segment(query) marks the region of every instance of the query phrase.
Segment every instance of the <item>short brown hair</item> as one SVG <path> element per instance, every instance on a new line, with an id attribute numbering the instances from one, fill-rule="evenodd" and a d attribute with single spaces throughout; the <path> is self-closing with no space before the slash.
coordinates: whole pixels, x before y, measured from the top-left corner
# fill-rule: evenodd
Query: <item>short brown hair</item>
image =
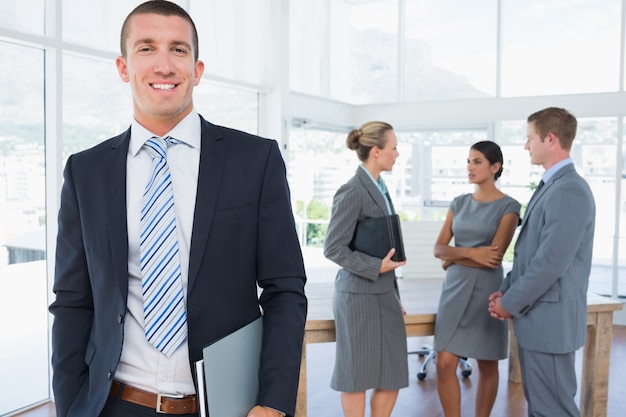
<path id="1" fill-rule="evenodd" d="M 194 58 L 196 62 L 199 58 L 199 45 L 197 29 L 190 15 L 181 7 L 176 4 L 166 0 L 151 0 L 138 5 L 126 18 L 122 26 L 120 40 L 120 49 L 122 57 L 126 57 L 127 52 L 126 43 L 128 36 L 128 30 L 129 22 L 133 16 L 143 14 L 155 14 L 163 16 L 178 16 L 189 22 L 192 28 L 192 44 L 194 51 Z"/>
<path id="2" fill-rule="evenodd" d="M 573 141 L 576 135 L 577 127 L 577 120 L 570 112 L 562 108 L 553 107 L 549 107 L 536 112 L 530 115 L 527 120 L 528 123 L 534 122 L 534 126 L 542 141 L 552 132 L 558 139 L 562 148 L 569 151 L 571 149 Z"/>

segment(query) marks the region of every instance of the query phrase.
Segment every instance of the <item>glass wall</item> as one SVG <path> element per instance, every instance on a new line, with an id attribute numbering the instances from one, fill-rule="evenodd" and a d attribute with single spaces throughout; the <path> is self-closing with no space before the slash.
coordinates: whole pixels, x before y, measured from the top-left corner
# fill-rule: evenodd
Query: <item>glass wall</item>
<path id="1" fill-rule="evenodd" d="M 524 96 L 615 91 L 619 90 L 622 0 L 582 0 L 576 2 L 575 7 L 570 2 L 548 1 L 528 1 L 502 0 L 502 96 Z"/>
<path id="2" fill-rule="evenodd" d="M 323 244 L 331 212 L 333 197 L 338 188 L 354 174 L 360 163 L 355 153 L 346 147 L 347 130 L 312 125 L 300 122 L 289 125 L 289 142 L 287 159 L 288 179 L 291 191 L 291 200 L 303 254 L 308 282 L 333 282 L 338 266 L 322 256 Z"/>
<path id="3" fill-rule="evenodd" d="M 119 54 L 120 48 L 120 32 L 123 21 L 131 9 L 142 2 L 141 0 L 118 0 L 96 1 L 72 0 L 62 0 L 63 19 L 62 32 L 64 41 L 95 48 Z M 175 3 L 181 4 L 180 0 Z"/>
<path id="4" fill-rule="evenodd" d="M 451 0 L 428 2 L 421 0 L 406 0 L 404 19 L 404 88 L 400 89 L 400 98 L 405 101 L 422 100 L 438 100 L 495 96 L 496 86 L 497 28 L 497 2 L 493 0 L 481 0 L 466 2 Z"/>
<path id="5" fill-rule="evenodd" d="M 598 213 L 594 259 L 594 280 L 597 291 L 606 294 L 626 294 L 626 288 L 619 288 L 619 269 L 626 259 L 621 237 L 624 226 L 621 219 L 624 197 L 619 185 L 623 154 L 618 121 L 626 110 L 621 100 L 611 100 L 624 94 L 624 75 L 623 0 L 582 0 L 573 4 L 555 1 L 482 0 L 468 5 L 459 1 L 426 2 L 418 0 L 377 1 L 333 0 L 314 3 L 290 0 L 290 34 L 297 40 L 306 40 L 309 49 L 298 49 L 299 42 L 291 45 L 291 90 L 356 104 L 366 104 L 374 110 L 355 113 L 371 115 L 366 118 L 353 118 L 350 123 L 357 126 L 368 120 L 383 119 L 397 127 L 401 156 L 390 178 L 399 207 L 408 220 L 441 220 L 451 198 L 464 190 L 469 190 L 464 171 L 467 147 L 476 140 L 491 138 L 501 144 L 505 153 L 505 172 L 500 182 L 501 189 L 523 202 L 528 201 L 533 187 L 540 179 L 543 169 L 531 165 L 523 148 L 527 115 L 543 107 L 558 106 L 571 110 L 579 119 L 579 134 L 571 156 L 595 193 Z"/>
<path id="6" fill-rule="evenodd" d="M 120 133 L 128 128 L 132 121 L 132 104 L 129 86 L 120 79 L 113 59 L 107 59 L 70 53 L 66 53 L 63 57 L 63 154 L 63 161 L 71 154 L 86 149 Z"/>
<path id="7" fill-rule="evenodd" d="M 0 338 L 0 415 L 48 398 L 48 331 L 47 298 L 45 220 L 46 208 L 45 193 L 44 76 L 44 50 L 7 42 L 0 42 L 0 127 L 0 228 Z M 19 62 L 19 66 L 5 64 Z"/>
<path id="8" fill-rule="evenodd" d="M 399 17 L 397 0 L 376 0 L 363 2 L 346 0 L 333 0 L 321 2 L 312 2 L 292 0 L 290 4 L 290 86 L 291 90 L 354 103 L 391 102 L 397 100 L 398 72 L 398 33 Z"/>
<path id="9" fill-rule="evenodd" d="M 0 27 L 42 36 L 44 32 L 44 8 L 45 0 L 3 0 L 0 4 Z"/>
<path id="10" fill-rule="evenodd" d="M 420 0 L 330 0 L 322 2 L 290 0 L 291 67 L 291 90 L 359 104 L 407 101 L 444 100 L 501 96 L 508 97 L 619 91 L 622 0 L 580 0 L 575 3 L 555 1 L 482 0 L 469 2 L 450 0 L 431 2 Z"/>
<path id="11" fill-rule="evenodd" d="M 200 58 L 205 62 L 205 71 L 208 75 L 260 85 L 265 84 L 274 72 L 271 67 L 275 65 L 274 48 L 269 47 L 269 41 L 274 31 L 278 29 L 271 24 L 281 19 L 274 19 L 272 12 L 280 12 L 280 9 L 272 9 L 272 0 L 232 0 L 228 1 L 214 0 L 189 0 L 190 7 L 188 8 L 193 18 L 195 15 L 199 39 Z"/>
<path id="12" fill-rule="evenodd" d="M 309 127 L 301 124 L 292 126 L 289 133 L 288 174 L 288 180 L 290 185 L 292 204 L 296 218 L 300 240 L 303 246 L 321 248 L 329 219 L 333 196 L 340 185 L 346 182 L 353 174 L 359 163 L 355 154 L 346 147 L 345 140 L 348 132 L 330 130 L 319 127 Z"/>
<path id="13" fill-rule="evenodd" d="M 194 88 L 194 105 L 199 114 L 209 121 L 214 124 L 226 126 L 254 134 L 258 134 L 258 92 L 253 90 L 220 84 L 215 83 L 208 80 L 202 80 L 198 86 Z"/>

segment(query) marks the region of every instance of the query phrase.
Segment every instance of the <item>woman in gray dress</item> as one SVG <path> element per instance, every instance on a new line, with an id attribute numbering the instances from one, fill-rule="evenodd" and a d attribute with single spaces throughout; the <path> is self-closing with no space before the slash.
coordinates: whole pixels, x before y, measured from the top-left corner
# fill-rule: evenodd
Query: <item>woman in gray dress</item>
<path id="1" fill-rule="evenodd" d="M 507 323 L 491 318 L 487 309 L 489 295 L 498 290 L 503 278 L 502 258 L 512 239 L 519 220 L 520 203 L 500 191 L 495 185 L 502 172 L 503 159 L 500 147 L 492 141 L 482 141 L 472 145 L 467 162 L 468 178 L 475 187 L 474 193 L 457 196 L 452 202 L 434 248 L 434 255 L 442 261 L 442 266 L 446 272 L 436 320 L 434 341 L 436 353 L 437 379 L 438 394 L 446 417 L 460 417 L 460 387 L 456 372 L 460 357 L 470 357 L 477 360 L 479 376 L 476 398 L 476 417 L 486 417 L 490 415 L 497 393 L 499 380 L 498 360 L 506 358 L 508 341 Z M 454 236 L 454 246 L 449 245 Z"/>
<path id="2" fill-rule="evenodd" d="M 383 122 L 368 122 L 349 133 L 346 142 L 348 148 L 354 150 L 362 164 L 357 168 L 355 176 L 339 188 L 334 197 L 331 217 L 325 240 L 324 255 L 341 267 L 336 276 L 333 306 L 336 330 L 336 360 L 330 388 L 341 392 L 342 407 L 345 417 L 364 417 L 366 390 L 373 389 L 370 405 L 372 417 L 389 417 L 396 401 L 399 389 L 408 386 L 408 373 L 406 335 L 403 317 L 404 311 L 399 300 L 394 269 L 406 264 L 391 259 L 395 252 L 394 248 L 382 259 L 349 248 L 358 220 L 370 217 L 377 217 L 394 213 L 393 206 L 380 173 L 384 171 L 391 171 L 397 157 L 397 138 L 390 124 Z"/>

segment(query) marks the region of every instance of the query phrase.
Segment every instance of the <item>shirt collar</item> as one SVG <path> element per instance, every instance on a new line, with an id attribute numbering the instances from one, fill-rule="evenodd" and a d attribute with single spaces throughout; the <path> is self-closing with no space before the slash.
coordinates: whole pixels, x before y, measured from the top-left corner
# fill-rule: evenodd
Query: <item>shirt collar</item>
<path id="1" fill-rule="evenodd" d="M 573 162 L 571 158 L 567 158 L 561 161 L 560 161 L 552 166 L 547 170 L 545 172 L 543 176 L 542 175 L 542 179 L 546 184 L 556 173 L 556 172 L 566 165 L 574 163 Z"/>
<path id="2" fill-rule="evenodd" d="M 201 128 L 200 119 L 198 114 L 194 109 L 173 128 L 173 129 L 163 136 L 164 138 L 170 136 L 179 140 L 193 148 L 200 149 Z M 146 141 L 152 137 L 158 136 L 151 132 L 134 119 L 131 126 L 130 152 L 135 157 Z"/>
<path id="3" fill-rule="evenodd" d="M 383 194 L 387 193 L 387 188 L 385 183 L 382 177 L 382 175 L 379 175 L 379 178 L 377 182 L 372 175 L 367 169 L 364 165 L 361 164 L 360 166 L 367 174 L 372 181 L 378 188 L 381 192 Z"/>

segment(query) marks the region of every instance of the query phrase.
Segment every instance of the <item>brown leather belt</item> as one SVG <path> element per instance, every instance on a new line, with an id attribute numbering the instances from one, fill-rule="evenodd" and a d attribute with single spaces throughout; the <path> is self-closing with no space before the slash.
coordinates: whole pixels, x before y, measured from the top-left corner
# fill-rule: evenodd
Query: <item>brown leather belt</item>
<path id="1" fill-rule="evenodd" d="M 113 381 L 109 395 L 117 398 L 119 394 L 121 400 L 153 409 L 158 413 L 179 415 L 188 414 L 197 414 L 199 410 L 198 407 L 197 395 L 191 395 L 177 397 L 175 394 L 157 394 L 131 387 L 127 385 L 123 385 L 117 381 Z"/>

